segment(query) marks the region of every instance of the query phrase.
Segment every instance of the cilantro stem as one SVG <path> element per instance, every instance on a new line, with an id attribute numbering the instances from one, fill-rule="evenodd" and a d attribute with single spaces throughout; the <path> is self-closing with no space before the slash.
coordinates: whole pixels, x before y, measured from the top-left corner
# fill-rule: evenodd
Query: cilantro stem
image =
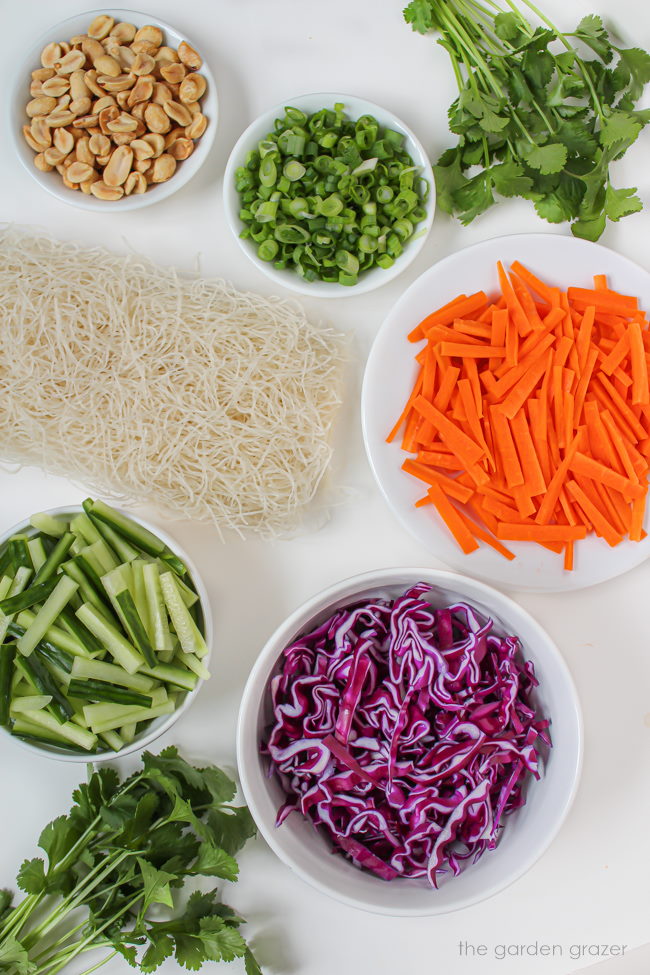
<path id="1" fill-rule="evenodd" d="M 520 0 L 529 9 L 553 32 L 556 37 L 565 47 L 569 51 L 575 54 L 575 62 L 578 67 L 589 90 L 594 106 L 601 121 L 605 118 L 602 105 L 593 84 L 590 74 L 584 61 L 578 54 L 575 47 L 571 43 L 566 35 L 558 29 L 550 19 L 529 0 Z M 514 12 L 520 13 L 515 6 L 512 0 L 505 0 Z"/>
<path id="2" fill-rule="evenodd" d="M 54 975 L 79 954 L 92 948 L 102 947 L 105 942 L 97 942 L 97 936 L 112 925 L 131 909 L 142 896 L 140 891 L 117 912 L 83 939 L 61 952 L 56 953 L 47 961 L 39 966 L 31 975 L 40 975 L 44 972 L 49 971 L 50 975 Z"/>
<path id="3" fill-rule="evenodd" d="M 101 862 L 77 885 L 45 919 L 24 938 L 23 943 L 27 949 L 38 945 L 39 940 L 51 930 L 70 912 L 82 904 L 92 890 L 123 861 L 131 856 L 138 855 L 138 851 L 124 851 L 119 854 Z"/>

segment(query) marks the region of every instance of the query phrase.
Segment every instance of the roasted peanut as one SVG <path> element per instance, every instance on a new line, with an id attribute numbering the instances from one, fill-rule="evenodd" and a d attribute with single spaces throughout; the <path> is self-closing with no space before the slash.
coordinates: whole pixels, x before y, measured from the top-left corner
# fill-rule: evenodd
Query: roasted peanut
<path id="1" fill-rule="evenodd" d="M 152 133 L 164 134 L 170 130 L 171 126 L 170 118 L 160 105 L 150 104 L 145 108 L 144 120 L 148 127 Z"/>
<path id="2" fill-rule="evenodd" d="M 178 161 L 188 158 L 194 150 L 194 143 L 192 139 L 182 137 L 176 139 L 171 145 L 168 150 L 169 154 Z"/>
<path id="3" fill-rule="evenodd" d="M 119 62 L 114 58 L 107 54 L 104 54 L 94 60 L 94 66 L 98 74 L 98 78 L 103 75 L 113 78 L 119 76 L 122 72 Z"/>
<path id="4" fill-rule="evenodd" d="M 33 99 L 26 105 L 26 113 L 30 119 L 38 116 L 45 116 L 54 110 L 57 105 L 55 97 L 44 95 Z"/>
<path id="5" fill-rule="evenodd" d="M 37 154 L 34 158 L 34 164 L 37 169 L 42 172 L 50 172 L 54 167 L 48 163 L 45 159 L 43 152 Z"/>
<path id="6" fill-rule="evenodd" d="M 76 161 L 78 162 L 73 162 L 67 170 L 67 178 L 74 183 L 80 183 L 91 179 L 94 171 L 92 166 L 82 162 Z"/>
<path id="7" fill-rule="evenodd" d="M 41 83 L 41 94 L 44 95 L 56 98 L 66 93 L 70 87 L 70 83 L 67 77 L 55 76 Z"/>
<path id="8" fill-rule="evenodd" d="M 141 139 L 151 145 L 154 151 L 152 157 L 157 158 L 164 150 L 164 137 L 160 134 L 151 132 L 143 136 Z"/>
<path id="9" fill-rule="evenodd" d="M 91 99 L 88 97 L 81 97 L 70 102 L 70 111 L 73 112 L 75 116 L 85 116 L 90 112 L 91 104 Z"/>
<path id="10" fill-rule="evenodd" d="M 196 102 L 204 95 L 207 87 L 206 79 L 200 74 L 193 72 L 181 81 L 179 89 L 179 100 L 184 103 Z"/>
<path id="11" fill-rule="evenodd" d="M 93 68 L 85 72 L 84 77 L 84 82 L 92 93 L 98 97 L 102 97 L 106 94 L 102 87 L 98 84 L 97 77 L 97 71 Z"/>
<path id="12" fill-rule="evenodd" d="M 60 44 L 53 42 L 45 46 L 41 54 L 41 65 L 45 68 L 49 69 L 54 68 L 55 64 L 59 61 L 62 56 L 62 52 Z"/>
<path id="13" fill-rule="evenodd" d="M 71 133 L 64 128 L 60 127 L 54 131 L 53 142 L 54 146 L 66 156 L 72 151 L 75 145 L 75 141 Z"/>
<path id="14" fill-rule="evenodd" d="M 127 196 L 133 193 L 137 194 L 146 192 L 147 184 L 146 180 L 142 174 L 138 172 L 131 172 L 127 178 L 124 185 L 124 191 Z"/>
<path id="15" fill-rule="evenodd" d="M 88 29 L 88 36 L 97 40 L 101 40 L 109 34 L 115 23 L 114 19 L 107 15 L 98 15 L 91 23 Z"/>
<path id="16" fill-rule="evenodd" d="M 110 151 L 111 146 L 110 139 L 101 133 L 100 135 L 92 135 L 89 139 L 89 151 L 95 156 L 100 156 L 107 155 Z"/>
<path id="17" fill-rule="evenodd" d="M 91 166 L 94 166 L 95 156 L 90 148 L 90 137 L 84 136 L 77 141 L 75 147 L 75 153 L 77 161 L 81 163 L 85 163 Z"/>
<path id="18" fill-rule="evenodd" d="M 85 54 L 79 50 L 71 50 L 66 54 L 54 65 L 59 75 L 68 75 L 80 69 L 85 65 L 86 59 Z"/>
<path id="19" fill-rule="evenodd" d="M 160 66 L 160 76 L 166 81 L 172 84 L 178 84 L 184 80 L 187 70 L 185 66 L 179 62 L 177 63 L 171 62 L 169 63 L 165 63 Z"/>
<path id="20" fill-rule="evenodd" d="M 151 182 L 156 183 L 167 181 L 174 174 L 176 167 L 176 161 L 174 157 L 168 153 L 164 153 L 155 160 L 151 169 Z"/>
<path id="21" fill-rule="evenodd" d="M 198 70 L 202 65 L 202 59 L 200 56 L 190 45 L 184 41 L 179 44 L 178 50 L 178 54 L 180 61 L 192 70 Z"/>
<path id="22" fill-rule="evenodd" d="M 186 137 L 194 140 L 200 138 L 203 134 L 207 126 L 207 119 L 201 112 L 192 117 L 192 120 L 185 130 Z"/>
<path id="23" fill-rule="evenodd" d="M 115 149 L 103 173 L 103 180 L 107 185 L 112 187 L 121 186 L 125 181 L 131 169 L 133 161 L 133 153 L 129 146 L 124 145 Z"/>
<path id="24" fill-rule="evenodd" d="M 134 40 L 136 43 L 141 42 L 148 42 L 154 45 L 158 48 L 162 44 L 163 38 L 162 30 L 159 27 L 151 25 L 145 25 L 137 30 L 135 34 Z"/>
<path id="25" fill-rule="evenodd" d="M 92 62 L 98 57 L 103 56 L 105 52 L 101 43 L 97 40 L 91 37 L 85 37 L 81 43 L 81 49 L 88 59 Z"/>
<path id="26" fill-rule="evenodd" d="M 116 76 L 99 75 L 97 80 L 99 85 L 107 92 L 116 92 L 128 89 L 134 86 L 135 80 L 134 76 L 127 74 L 121 74 Z"/>
<path id="27" fill-rule="evenodd" d="M 115 37 L 120 44 L 129 44 L 135 39 L 136 31 L 136 26 L 128 22 L 119 22 L 113 26 L 110 32 L 110 36 Z"/>

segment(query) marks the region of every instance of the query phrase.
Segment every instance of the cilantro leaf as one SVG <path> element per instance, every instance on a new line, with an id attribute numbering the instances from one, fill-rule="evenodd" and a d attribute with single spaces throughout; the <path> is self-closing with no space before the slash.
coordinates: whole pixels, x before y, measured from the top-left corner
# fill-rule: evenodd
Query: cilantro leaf
<path id="1" fill-rule="evenodd" d="M 605 211 L 608 218 L 613 221 L 617 221 L 627 215 L 640 211 L 643 206 L 642 202 L 636 194 L 636 188 L 627 188 L 615 189 L 608 183 L 605 199 Z"/>
<path id="2" fill-rule="evenodd" d="M 228 962 L 245 955 L 247 947 L 243 938 L 236 928 L 226 924 L 221 918 L 215 917 L 201 919 L 199 934 L 202 940 L 206 959 L 217 961 L 224 961 Z"/>
<path id="3" fill-rule="evenodd" d="M 523 167 L 511 160 L 493 166 L 488 171 L 495 189 L 500 195 L 508 197 L 528 194 L 534 185 L 532 179 L 524 174 Z"/>
<path id="4" fill-rule="evenodd" d="M 256 835 L 256 825 L 248 809 L 244 806 L 228 811 L 213 809 L 209 811 L 207 821 L 215 843 L 233 857 L 243 847 L 246 841 Z"/>
<path id="5" fill-rule="evenodd" d="M 420 33 L 425 34 L 433 28 L 433 14 L 429 0 L 412 0 L 403 11 L 404 20 L 411 25 L 412 29 Z"/>
<path id="6" fill-rule="evenodd" d="M 578 38 L 595 52 L 600 57 L 603 62 L 608 63 L 612 60 L 613 55 L 613 51 L 607 30 L 606 30 L 600 17 L 594 14 L 589 14 L 582 18 L 573 36 Z"/>
<path id="7" fill-rule="evenodd" d="M 496 36 L 502 40 L 510 42 L 513 47 L 517 47 L 524 41 L 526 37 L 525 33 L 521 30 L 520 19 L 512 12 L 504 12 L 497 15 L 494 19 L 494 28 Z"/>
<path id="8" fill-rule="evenodd" d="M 577 220 L 571 224 L 572 235 L 592 241 L 597 241 L 605 229 L 606 219 L 604 212 L 594 218 Z"/>
<path id="9" fill-rule="evenodd" d="M 530 146 L 526 149 L 525 154 L 526 163 L 532 168 L 538 170 L 544 175 L 552 174 L 560 171 L 565 165 L 567 158 L 567 147 L 560 143 L 549 143 L 545 145 L 538 145 Z"/>
<path id="10" fill-rule="evenodd" d="M 244 955 L 245 965 L 245 969 L 246 975 L 262 975 L 262 971 L 257 961 L 249 947 Z"/>
<path id="11" fill-rule="evenodd" d="M 143 915 L 151 904 L 162 904 L 169 907 L 173 907 L 173 899 L 169 883 L 175 879 L 173 874 L 157 869 L 141 857 L 138 857 L 138 863 L 142 874 L 143 886 L 143 902 L 141 908 L 141 915 Z"/>
<path id="12" fill-rule="evenodd" d="M 645 85 L 650 81 L 650 54 L 639 48 L 630 48 L 626 49 L 618 49 L 619 60 L 618 69 L 623 71 L 628 80 L 630 97 L 633 102 L 637 101 L 641 94 Z"/>
<path id="13" fill-rule="evenodd" d="M 642 127 L 641 123 L 628 112 L 620 111 L 613 111 L 605 120 L 600 131 L 600 140 L 601 144 L 608 147 L 616 144 L 623 143 L 627 146 L 631 145 L 636 139 Z"/>
<path id="14" fill-rule="evenodd" d="M 37 965 L 30 961 L 28 953 L 24 947 L 12 934 L 4 938 L 0 947 L 0 970 L 5 971 L 12 971 L 17 975 L 30 975 L 37 970 Z"/>
<path id="15" fill-rule="evenodd" d="M 478 174 L 458 189 L 454 195 L 454 204 L 459 209 L 461 222 L 466 225 L 487 209 L 494 203 L 494 199 L 490 175 L 485 171 Z"/>
<path id="16" fill-rule="evenodd" d="M 79 838 L 79 832 L 70 821 L 67 816 L 60 816 L 48 824 L 42 831 L 39 838 L 38 845 L 47 855 L 50 869 L 60 862 L 71 849 Z"/>
<path id="17" fill-rule="evenodd" d="M 140 962 L 140 968 L 143 973 L 150 973 L 154 971 L 168 958 L 174 953 L 174 942 L 170 934 L 162 932 L 156 932 L 152 933 L 148 932 L 150 943 Z"/>
<path id="18" fill-rule="evenodd" d="M 17 883 L 21 890 L 28 894 L 38 894 L 43 892 L 47 889 L 47 885 L 44 862 L 41 858 L 32 858 L 34 859 L 24 861 L 19 870 L 17 877 Z"/>
<path id="19" fill-rule="evenodd" d="M 234 882 L 238 876 L 238 866 L 235 859 L 214 843 L 210 841 L 201 843 L 197 859 L 192 868 L 192 872 L 207 876 L 214 876 Z"/>

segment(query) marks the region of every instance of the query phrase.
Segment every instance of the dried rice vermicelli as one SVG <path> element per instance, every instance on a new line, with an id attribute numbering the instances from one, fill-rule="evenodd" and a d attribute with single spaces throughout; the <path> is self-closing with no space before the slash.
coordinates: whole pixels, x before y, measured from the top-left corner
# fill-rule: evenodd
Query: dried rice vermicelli
<path id="1" fill-rule="evenodd" d="M 295 302 L 240 292 L 224 281 L 185 276 L 136 256 L 119 256 L 100 248 L 89 249 L 11 228 L 0 231 L 0 456 L 5 460 L 41 466 L 49 471 L 76 479 L 97 490 L 157 506 L 171 515 L 212 522 L 221 528 L 272 535 L 298 529 L 331 459 L 331 431 L 340 401 L 347 342 L 340 333 L 313 325 Z"/>

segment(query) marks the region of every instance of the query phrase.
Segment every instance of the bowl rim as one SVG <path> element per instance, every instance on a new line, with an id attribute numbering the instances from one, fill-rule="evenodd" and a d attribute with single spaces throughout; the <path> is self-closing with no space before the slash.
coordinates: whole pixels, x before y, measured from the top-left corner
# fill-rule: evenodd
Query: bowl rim
<path id="1" fill-rule="evenodd" d="M 203 165 L 213 145 L 220 116 L 218 92 L 214 76 L 205 58 L 199 71 L 206 77 L 207 85 L 205 108 L 209 110 L 209 124 L 197 144 L 197 148 L 170 179 L 141 194 L 133 194 L 115 201 L 104 201 L 68 189 L 63 185 L 45 180 L 33 164 L 29 165 L 24 150 L 20 125 L 16 128 L 17 108 L 21 90 L 27 85 L 27 74 L 22 72 L 27 64 L 27 72 L 34 70 L 28 66 L 38 61 L 42 47 L 52 39 L 52 35 L 64 29 L 67 24 L 84 19 L 89 24 L 94 17 L 103 14 L 110 16 L 123 15 L 143 21 L 142 25 L 152 23 L 167 33 L 176 34 L 195 47 L 191 38 L 176 27 L 155 16 L 130 8 L 98 8 L 74 14 L 44 30 L 22 58 L 14 62 L 15 71 L 13 81 L 6 93 L 6 117 L 15 154 L 23 167 L 49 195 L 76 208 L 94 212 L 124 212 L 150 206 L 167 198 L 188 183 Z M 33 150 L 27 146 L 33 156 Z M 200 51 L 201 46 L 194 48 Z"/>
<path id="2" fill-rule="evenodd" d="M 252 668 L 243 691 L 238 716 L 236 736 L 237 763 L 242 792 L 260 833 L 279 859 L 311 887 L 347 905 L 370 913 L 401 917 L 432 916 L 451 913 L 484 901 L 505 890 L 527 873 L 547 851 L 564 824 L 578 792 L 584 760 L 584 721 L 578 692 L 565 658 L 554 641 L 538 621 L 512 598 L 483 582 L 450 570 L 427 567 L 391 566 L 349 576 L 328 586 L 302 602 L 273 632 L 264 645 Z M 455 903 L 441 907 L 433 902 L 420 909 L 381 905 L 348 893 L 326 881 L 322 881 L 302 865 L 285 849 L 276 829 L 269 824 L 259 809 L 252 780 L 256 773 L 250 769 L 245 755 L 256 733 L 259 711 L 264 695 L 256 687 L 263 674 L 265 690 L 274 665 L 283 648 L 296 632 L 308 625 L 310 620 L 326 611 L 329 605 L 369 589 L 414 584 L 416 580 L 467 593 L 468 601 L 477 598 L 486 606 L 495 605 L 495 615 L 505 612 L 514 619 L 524 620 L 533 630 L 560 671 L 573 708 L 572 715 L 575 722 L 575 758 L 572 762 L 570 787 L 565 790 L 552 828 L 529 856 L 508 872 L 504 879 L 495 881 L 479 894 L 468 895 Z"/>
<path id="3" fill-rule="evenodd" d="M 180 706 L 155 727 L 150 727 L 142 737 L 137 737 L 119 751 L 110 750 L 97 754 L 87 754 L 58 751 L 23 741 L 10 733 L 6 728 L 0 726 L 0 732 L 14 743 L 30 752 L 56 761 L 75 764 L 100 763 L 118 760 L 145 748 L 168 731 L 190 707 L 206 681 L 199 677 L 196 686 L 188 692 Z M 204 619 L 204 636 L 208 651 L 203 659 L 207 667 L 211 658 L 213 646 L 213 618 L 207 589 L 193 560 L 171 535 L 149 521 L 113 505 L 116 509 L 153 533 L 185 562 L 197 591 Z M 39 509 L 39 511 L 54 516 L 73 513 L 81 513 L 85 510 L 79 503 Z M 0 547 L 13 535 L 30 526 L 29 516 L 0 534 Z"/>
<path id="4" fill-rule="evenodd" d="M 263 112 L 250 122 L 234 144 L 225 166 L 223 181 L 223 204 L 227 223 L 240 248 L 260 271 L 276 284 L 303 295 L 318 298 L 352 297 L 373 291 L 395 279 L 414 261 L 429 237 L 436 213 L 436 197 L 432 166 L 429 156 L 417 135 L 398 115 L 377 103 L 351 93 L 312 91 L 288 97 Z M 425 203 L 427 216 L 419 225 L 404 251 L 390 269 L 373 268 L 353 287 L 319 281 L 306 282 L 293 270 L 278 271 L 270 264 L 259 259 L 248 241 L 239 236 L 241 225 L 238 214 L 238 199 L 234 184 L 234 170 L 240 165 L 255 132 L 267 128 L 288 104 L 300 108 L 315 99 L 320 99 L 321 108 L 335 101 L 357 103 L 361 114 L 367 113 L 382 116 L 391 121 L 379 122 L 401 131 L 411 143 L 420 159 L 419 167 L 426 173 L 431 190 Z"/>

